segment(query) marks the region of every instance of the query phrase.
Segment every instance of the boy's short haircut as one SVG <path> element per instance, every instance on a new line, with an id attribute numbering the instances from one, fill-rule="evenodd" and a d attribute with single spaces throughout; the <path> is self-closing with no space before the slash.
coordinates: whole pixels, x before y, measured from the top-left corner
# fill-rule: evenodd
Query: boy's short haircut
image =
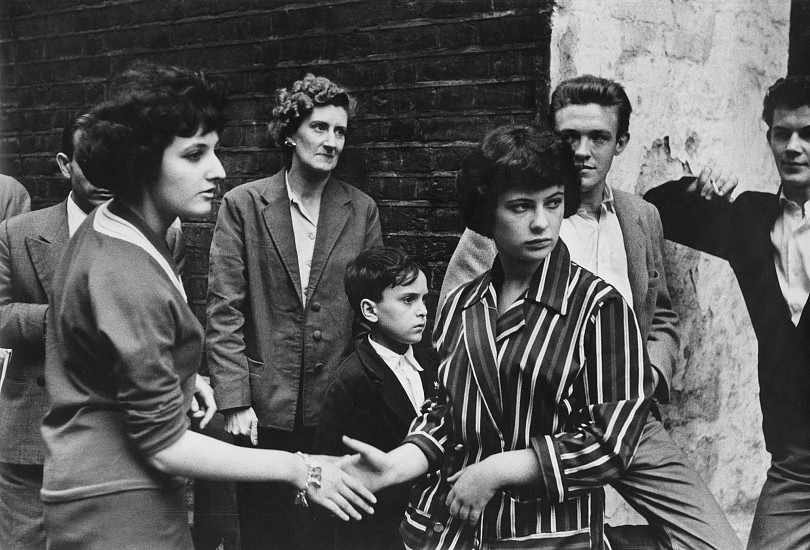
<path id="1" fill-rule="evenodd" d="M 374 302 L 381 302 L 384 289 L 410 284 L 417 279 L 422 270 L 416 259 L 399 248 L 393 247 L 382 246 L 366 249 L 356 258 L 347 264 L 344 282 L 345 290 L 352 308 L 357 315 L 362 317 L 361 306 L 362 300 L 368 299 Z"/>
<path id="2" fill-rule="evenodd" d="M 785 107 L 791 109 L 795 109 L 806 105 L 810 105 L 810 75 L 797 75 L 778 79 L 767 91 L 763 101 L 763 109 L 762 118 L 767 124 L 769 129 L 772 127 L 774 111 L 777 107 Z"/>
<path id="3" fill-rule="evenodd" d="M 563 186 L 565 206 L 564 214 L 567 218 L 577 212 L 581 199 L 580 180 L 574 164 L 573 152 L 569 144 L 554 132 L 536 129 L 525 125 L 506 125 L 491 130 L 465 160 L 457 176 L 458 201 L 464 223 L 468 228 L 485 237 L 492 237 L 495 207 L 499 196 L 508 190 L 518 188 L 541 190 L 556 185 Z"/>
<path id="4" fill-rule="evenodd" d="M 632 107 L 629 99 L 622 85 L 615 81 L 591 75 L 582 75 L 564 81 L 557 86 L 551 96 L 548 119 L 549 126 L 553 129 L 556 125 L 555 116 L 557 111 L 570 105 L 598 104 L 604 107 L 615 108 L 617 115 L 617 138 L 622 136 L 628 132 Z"/>

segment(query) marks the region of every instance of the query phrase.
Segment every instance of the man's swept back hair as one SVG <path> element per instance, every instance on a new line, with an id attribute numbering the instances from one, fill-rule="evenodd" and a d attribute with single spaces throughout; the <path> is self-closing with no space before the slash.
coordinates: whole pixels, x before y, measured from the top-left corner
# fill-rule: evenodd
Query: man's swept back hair
<path id="1" fill-rule="evenodd" d="M 617 138 L 627 133 L 629 129 L 629 124 L 632 107 L 629 99 L 623 87 L 618 82 L 591 75 L 583 75 L 561 82 L 552 94 L 549 107 L 548 122 L 551 128 L 555 128 L 555 116 L 557 111 L 569 105 L 582 105 L 594 103 L 602 106 L 615 108 L 617 113 Z"/>
<path id="2" fill-rule="evenodd" d="M 785 107 L 793 109 L 806 105 L 810 105 L 810 75 L 797 75 L 779 79 L 767 90 L 763 103 L 763 109 L 762 118 L 770 128 L 772 126 L 775 107 Z"/>

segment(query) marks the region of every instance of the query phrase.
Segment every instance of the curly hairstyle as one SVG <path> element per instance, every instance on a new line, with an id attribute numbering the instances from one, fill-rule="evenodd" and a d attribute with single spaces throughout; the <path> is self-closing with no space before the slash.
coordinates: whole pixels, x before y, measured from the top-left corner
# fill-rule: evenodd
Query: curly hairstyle
<path id="1" fill-rule="evenodd" d="M 333 105 L 346 109 L 349 120 L 355 115 L 356 103 L 346 89 L 327 78 L 307 73 L 302 80 L 295 81 L 289 88 L 280 88 L 276 90 L 271 122 L 267 125 L 272 142 L 282 149 L 286 165 L 289 169 L 292 156 L 292 148 L 285 140 L 296 131 L 306 117 L 310 115 L 315 107 Z"/>
<path id="2" fill-rule="evenodd" d="M 549 127 L 554 128 L 556 124 L 555 117 L 557 111 L 570 105 L 583 105 L 593 103 L 606 107 L 612 107 L 616 109 L 617 117 L 617 138 L 622 136 L 628 132 L 632 107 L 629 99 L 623 87 L 618 82 L 591 75 L 582 75 L 562 82 L 554 90 L 551 97 L 548 118 Z"/>
<path id="3" fill-rule="evenodd" d="M 537 129 L 524 125 L 505 125 L 490 131 L 464 161 L 456 180 L 459 206 L 466 227 L 486 237 L 492 237 L 495 207 L 499 196 L 509 189 L 522 188 L 541 190 L 558 184 L 564 187 L 564 216 L 568 217 L 576 213 L 580 203 L 580 181 L 574 164 L 573 153 L 567 142 L 551 131 Z"/>
<path id="4" fill-rule="evenodd" d="M 375 302 L 381 302 L 384 289 L 408 285 L 417 279 L 422 270 L 415 257 L 409 255 L 400 248 L 380 246 L 367 249 L 356 258 L 347 264 L 344 281 L 344 287 L 352 309 L 362 319 L 361 305 L 362 299 L 369 299 Z"/>
<path id="5" fill-rule="evenodd" d="M 786 107 L 790 109 L 794 109 L 806 105 L 810 105 L 810 75 L 796 75 L 778 79 L 767 91 L 763 101 L 763 107 L 762 118 L 766 123 L 769 129 L 772 127 L 774 112 L 777 107 Z"/>
<path id="6" fill-rule="evenodd" d="M 76 150 L 76 159 L 84 174 L 94 186 L 108 189 L 117 196 L 138 196 L 145 187 L 157 181 L 164 152 L 176 137 L 192 137 L 199 131 L 220 133 L 224 130 L 226 97 L 223 88 L 200 72 L 143 62 L 136 62 L 114 79 L 109 99 L 95 107 L 88 113 L 91 123 L 84 125 Z"/>

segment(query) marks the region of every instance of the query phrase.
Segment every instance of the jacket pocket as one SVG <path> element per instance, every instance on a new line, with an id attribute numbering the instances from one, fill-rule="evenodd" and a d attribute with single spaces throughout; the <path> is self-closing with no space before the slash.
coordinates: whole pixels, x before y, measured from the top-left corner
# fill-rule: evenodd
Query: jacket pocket
<path id="1" fill-rule="evenodd" d="M 262 362 L 254 360 L 248 357 L 247 360 L 248 361 L 249 373 L 251 376 L 255 376 L 260 377 L 263 375 L 265 368 L 265 364 Z"/>

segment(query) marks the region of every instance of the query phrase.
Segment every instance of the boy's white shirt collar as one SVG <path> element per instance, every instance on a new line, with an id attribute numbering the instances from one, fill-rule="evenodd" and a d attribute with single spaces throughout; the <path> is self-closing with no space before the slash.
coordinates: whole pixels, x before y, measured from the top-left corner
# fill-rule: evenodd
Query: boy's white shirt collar
<path id="1" fill-rule="evenodd" d="M 413 348 L 410 344 L 405 354 L 399 354 L 376 342 L 369 335 L 368 340 L 370 344 L 375 351 L 392 370 L 396 370 L 402 357 L 404 357 L 411 367 L 420 372 L 423 370 L 416 360 L 413 352 Z"/>
<path id="2" fill-rule="evenodd" d="M 419 372 L 423 370 L 416 360 L 413 354 L 413 348 L 409 345 L 405 354 L 399 354 L 373 341 L 369 334 L 368 341 L 374 350 L 391 370 L 404 390 L 416 413 L 418 414 L 425 399 L 424 390 Z"/>

